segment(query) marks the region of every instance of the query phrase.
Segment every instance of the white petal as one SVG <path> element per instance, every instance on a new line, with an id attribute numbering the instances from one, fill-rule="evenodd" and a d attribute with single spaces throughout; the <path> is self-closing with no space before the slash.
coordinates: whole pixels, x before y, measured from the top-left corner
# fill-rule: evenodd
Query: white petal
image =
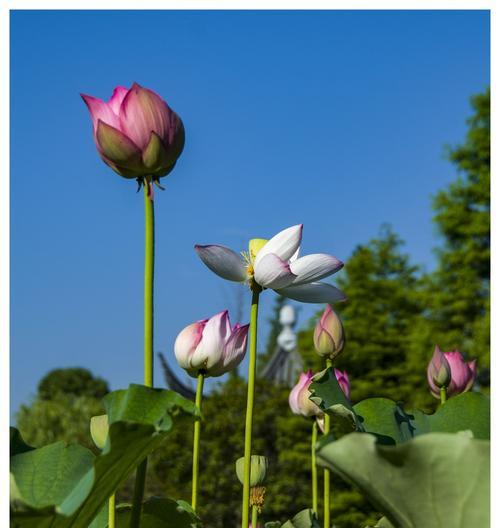
<path id="1" fill-rule="evenodd" d="M 302 223 L 288 228 L 280 232 L 270 239 L 259 251 L 255 259 L 254 266 L 256 266 L 262 258 L 271 253 L 276 255 L 287 262 L 296 252 L 300 246 L 302 234 Z"/>
<path id="2" fill-rule="evenodd" d="M 290 285 L 297 276 L 291 272 L 289 264 L 281 259 L 276 255 L 271 253 L 263 257 L 254 267 L 254 277 L 257 283 L 263 287 L 275 289 L 284 287 Z"/>
<path id="3" fill-rule="evenodd" d="M 230 249 L 220 245 L 195 245 L 195 249 L 201 259 L 210 270 L 225 279 L 237 282 L 241 282 L 245 281 L 247 277 L 246 266 L 244 260 L 236 253 Z"/>
<path id="4" fill-rule="evenodd" d="M 202 336 L 203 329 L 205 325 L 206 321 L 198 321 L 187 326 L 179 333 L 174 344 L 174 351 L 178 364 L 184 369 L 190 369 L 190 360 L 192 355 L 200 341 Z"/>
<path id="5" fill-rule="evenodd" d="M 229 337 L 230 333 L 230 327 L 228 324 L 228 313 L 227 310 L 217 314 L 209 319 L 203 330 L 202 338 L 196 349 L 192 355 L 190 361 L 192 369 L 201 369 L 208 370 L 220 361 L 223 354 L 226 341 Z"/>
<path id="6" fill-rule="evenodd" d="M 293 285 L 288 287 L 275 290 L 281 295 L 301 302 L 312 303 L 329 303 L 346 300 L 345 294 L 337 288 L 329 284 L 320 282 L 314 282 L 309 284 L 297 285 L 298 286 Z"/>
<path id="7" fill-rule="evenodd" d="M 221 361 L 211 369 L 208 373 L 209 376 L 219 376 L 237 367 L 241 362 L 245 356 L 247 345 L 247 340 L 249 325 L 244 325 L 236 328 L 232 331 L 231 335 L 227 341 Z"/>
<path id="8" fill-rule="evenodd" d="M 343 267 L 343 264 L 340 260 L 333 256 L 325 254 L 312 254 L 299 258 L 290 264 L 291 271 L 298 277 L 294 280 L 293 285 L 308 283 L 319 280 L 333 274 Z"/>

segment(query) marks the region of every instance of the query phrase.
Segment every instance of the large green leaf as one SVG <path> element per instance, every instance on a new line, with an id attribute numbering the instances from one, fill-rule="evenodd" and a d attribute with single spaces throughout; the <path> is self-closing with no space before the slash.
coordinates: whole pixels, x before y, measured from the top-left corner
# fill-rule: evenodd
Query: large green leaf
<path id="1" fill-rule="evenodd" d="M 418 435 L 433 432 L 457 432 L 469 429 L 477 439 L 489 439 L 490 405 L 489 398 L 482 394 L 468 392 L 449 399 L 444 405 L 440 405 L 434 414 L 428 415 L 419 411 L 407 411 L 399 404 L 386 398 L 372 398 L 364 400 L 352 406 L 341 390 L 332 369 L 330 368 L 316 376 L 310 388 L 312 394 L 310 398 L 324 411 L 332 416 L 332 427 L 334 435 L 337 438 L 355 430 L 359 432 L 368 432 L 377 436 L 379 443 L 388 444 L 402 443 Z M 322 446 L 332 438 L 320 441 Z"/>
<path id="2" fill-rule="evenodd" d="M 416 429 L 415 434 L 422 434 L 430 432 L 456 432 L 464 430 L 470 430 L 476 439 L 490 439 L 490 399 L 481 393 L 468 392 L 449 399 L 444 405 L 440 405 L 434 414 L 430 415 L 425 414 L 419 411 L 413 412 L 414 416 L 413 423 Z"/>
<path id="3" fill-rule="evenodd" d="M 195 404 L 172 391 L 148 388 L 140 385 L 132 385 L 126 390 L 114 391 L 105 397 L 104 401 L 110 424 L 108 439 L 102 453 L 97 457 L 81 446 L 58 443 L 29 451 L 19 452 L 11 457 L 12 481 L 17 498 L 12 506 L 12 527 L 87 528 L 105 504 L 106 500 L 138 465 L 146 457 L 164 441 L 173 423 L 172 417 L 179 412 L 196 414 Z M 22 448 L 18 435 L 14 433 L 15 445 Z"/>
<path id="4" fill-rule="evenodd" d="M 317 518 L 312 509 L 305 509 L 297 514 L 290 520 L 282 524 L 276 521 L 274 522 L 269 522 L 265 524 L 265 528 L 320 528 Z"/>
<path id="5" fill-rule="evenodd" d="M 154 497 L 143 503 L 141 519 L 141 528 L 196 528 L 201 526 L 200 520 L 196 515 L 189 504 L 184 501 L 176 501 L 172 499 Z M 118 505 L 116 512 L 116 528 L 129 528 L 131 509 L 130 505 Z M 99 514 L 99 518 L 95 520 L 89 528 L 108 528 L 107 510 Z"/>
<path id="6" fill-rule="evenodd" d="M 386 516 L 388 521 L 399 528 L 487 528 L 489 524 L 489 441 L 472 438 L 470 433 L 451 434 L 447 433 L 430 433 L 417 437 L 402 444 L 389 446 L 378 444 L 374 435 L 353 433 L 318 449 L 318 462 L 360 488 L 374 506 Z"/>

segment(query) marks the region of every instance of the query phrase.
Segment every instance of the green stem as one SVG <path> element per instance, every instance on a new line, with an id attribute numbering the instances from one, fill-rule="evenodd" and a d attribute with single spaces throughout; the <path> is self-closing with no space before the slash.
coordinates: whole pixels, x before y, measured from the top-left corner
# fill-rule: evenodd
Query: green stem
<path id="1" fill-rule="evenodd" d="M 152 184 L 149 179 L 145 179 L 144 186 L 145 228 L 145 256 L 144 279 L 144 385 L 148 387 L 153 387 L 153 293 L 154 271 L 154 204 L 152 198 Z M 137 468 L 132 509 L 129 528 L 139 528 L 145 485 L 147 466 L 147 458 Z"/>
<path id="2" fill-rule="evenodd" d="M 324 528 L 330 528 L 330 472 L 328 469 L 324 469 Z M 330 430 L 330 416 L 325 412 L 324 421 L 324 435 L 328 434 Z M 327 358 L 326 363 L 327 368 L 332 368 L 332 361 Z"/>
<path id="3" fill-rule="evenodd" d="M 316 446 L 318 433 L 318 429 L 317 424 L 315 419 L 313 422 L 311 440 L 311 469 L 312 491 L 312 509 L 316 515 L 318 511 L 318 475 L 316 461 Z"/>
<path id="4" fill-rule="evenodd" d="M 197 502 L 198 483 L 199 467 L 199 448 L 200 440 L 201 418 L 197 417 L 194 424 L 193 447 L 192 476 L 192 497 L 191 506 L 196 512 Z M 198 373 L 195 403 L 197 410 L 201 412 L 201 407 L 204 379 L 204 375 L 201 371 Z"/>
<path id="5" fill-rule="evenodd" d="M 258 518 L 258 510 L 257 506 L 253 505 L 252 508 L 252 528 L 257 528 Z"/>
<path id="6" fill-rule="evenodd" d="M 441 404 L 444 404 L 447 400 L 447 396 L 446 387 L 441 387 L 440 390 L 440 394 Z"/>
<path id="7" fill-rule="evenodd" d="M 108 528 L 114 528 L 116 527 L 115 520 L 115 505 L 116 501 L 115 498 L 115 494 L 114 494 L 110 496 L 108 503 Z"/>
<path id="8" fill-rule="evenodd" d="M 248 369 L 248 379 L 247 402 L 245 428 L 244 465 L 244 476 L 242 506 L 242 528 L 248 528 L 249 522 L 250 477 L 251 448 L 252 436 L 253 412 L 255 389 L 256 361 L 257 351 L 257 330 L 258 308 L 260 290 L 253 289 L 250 322 L 249 364 Z"/>

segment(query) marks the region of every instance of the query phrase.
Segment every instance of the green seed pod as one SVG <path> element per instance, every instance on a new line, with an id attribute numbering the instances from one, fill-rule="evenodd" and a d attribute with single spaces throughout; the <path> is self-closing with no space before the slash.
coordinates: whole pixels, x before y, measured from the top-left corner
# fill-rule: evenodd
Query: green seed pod
<path id="1" fill-rule="evenodd" d="M 255 455 L 251 455 L 250 487 L 259 486 L 263 484 L 266 477 L 267 470 L 268 466 L 268 461 L 267 457 L 263 456 Z M 236 473 L 239 480 L 241 484 L 243 484 L 244 478 L 244 457 L 242 457 L 236 461 Z"/>
<path id="2" fill-rule="evenodd" d="M 102 450 L 105 446 L 108 434 L 109 428 L 108 420 L 108 416 L 106 415 L 101 415 L 92 417 L 90 423 L 90 431 L 92 439 L 97 447 Z"/>

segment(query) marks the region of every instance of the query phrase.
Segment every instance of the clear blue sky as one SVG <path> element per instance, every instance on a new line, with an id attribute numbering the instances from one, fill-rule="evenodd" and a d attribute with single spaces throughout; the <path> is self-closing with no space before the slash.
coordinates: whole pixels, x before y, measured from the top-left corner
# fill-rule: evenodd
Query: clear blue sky
<path id="1" fill-rule="evenodd" d="M 130 85 L 134 80 L 159 92 L 182 117 L 186 130 L 186 148 L 174 172 L 163 181 L 167 191 L 157 194 L 156 309 L 156 348 L 172 358 L 172 345 L 178 331 L 188 323 L 221 310 L 234 300 L 234 290 L 204 267 L 193 252 L 193 243 L 222 243 L 242 250 L 250 237 L 267 237 L 290 225 L 304 222 L 304 252 L 329 252 L 345 260 L 356 245 L 377 235 L 380 224 L 388 221 L 405 240 L 414 262 L 433 268 L 433 248 L 438 242 L 431 220 L 430 197 L 457 176 L 444 157 L 444 146 L 463 140 L 470 96 L 489 84 L 489 14 L 485 12 L 389 12 L 176 12 L 16 11 L 11 18 L 11 298 L 11 409 L 29 401 L 41 376 L 54 367 L 84 366 L 110 381 L 114 389 L 142 380 L 142 320 L 143 202 L 133 182 L 122 179 L 104 165 L 95 152 L 88 113 L 78 94 L 82 92 L 108 99 L 115 85 Z M 273 293 L 264 294 L 262 321 L 269 314 Z M 300 321 L 305 322 L 318 307 L 303 305 Z M 155 376 L 157 384 L 164 385 L 159 367 Z M 267 330 L 261 325 L 262 343 Z"/>

